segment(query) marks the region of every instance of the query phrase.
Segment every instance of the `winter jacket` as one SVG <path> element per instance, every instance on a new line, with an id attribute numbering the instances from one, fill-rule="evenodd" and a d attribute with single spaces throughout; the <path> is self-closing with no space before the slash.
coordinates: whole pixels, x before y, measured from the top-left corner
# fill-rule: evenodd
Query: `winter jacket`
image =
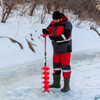
<path id="1" fill-rule="evenodd" d="M 70 21 L 68 21 L 68 18 L 63 14 L 62 13 L 62 18 L 60 22 L 58 23 L 60 24 L 56 24 L 53 20 L 47 28 L 47 30 L 51 36 L 55 37 L 55 40 L 52 40 L 52 43 L 54 51 L 56 54 L 61 54 L 69 52 L 72 52 L 72 37 L 71 39 L 72 35 L 71 33 L 72 29 L 72 25 Z"/>

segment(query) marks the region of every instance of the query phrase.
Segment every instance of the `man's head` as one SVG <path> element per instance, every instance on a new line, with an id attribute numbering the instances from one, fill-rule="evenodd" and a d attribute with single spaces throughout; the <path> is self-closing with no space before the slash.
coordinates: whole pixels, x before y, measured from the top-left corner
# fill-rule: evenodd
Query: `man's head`
<path id="1" fill-rule="evenodd" d="M 62 15 L 59 11 L 55 11 L 52 16 L 54 21 L 55 21 L 56 25 L 57 24 L 61 21 Z"/>

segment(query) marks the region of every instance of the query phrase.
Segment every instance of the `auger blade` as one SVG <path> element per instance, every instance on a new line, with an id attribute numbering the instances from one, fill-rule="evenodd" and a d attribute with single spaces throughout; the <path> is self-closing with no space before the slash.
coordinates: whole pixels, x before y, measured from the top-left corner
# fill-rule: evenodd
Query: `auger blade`
<path id="1" fill-rule="evenodd" d="M 50 86 L 46 85 L 42 87 L 45 89 L 49 89 L 49 87 Z"/>
<path id="2" fill-rule="evenodd" d="M 43 77 L 41 78 L 47 80 L 50 79 L 47 75 L 46 77 Z"/>
<path id="3" fill-rule="evenodd" d="M 51 83 L 49 81 L 45 81 L 41 83 L 47 84 Z"/>
<path id="4" fill-rule="evenodd" d="M 47 75 L 51 74 L 48 72 L 42 72 L 42 74 Z"/>
<path id="5" fill-rule="evenodd" d="M 46 66 L 42 68 L 41 69 L 48 71 L 50 68 Z"/>
<path id="6" fill-rule="evenodd" d="M 45 90 L 42 92 L 51 92 L 49 90 Z"/>

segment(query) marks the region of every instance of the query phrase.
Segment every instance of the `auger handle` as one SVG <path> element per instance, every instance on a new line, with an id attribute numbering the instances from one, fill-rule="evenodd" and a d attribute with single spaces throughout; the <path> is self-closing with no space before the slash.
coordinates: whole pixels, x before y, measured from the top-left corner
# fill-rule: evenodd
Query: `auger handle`
<path id="1" fill-rule="evenodd" d="M 51 36 L 48 34 L 42 34 L 39 36 L 43 36 L 45 40 L 44 43 L 45 47 L 44 45 L 45 52 L 44 57 L 45 55 L 44 60 L 45 61 L 44 66 L 46 66 L 46 36 Z"/>

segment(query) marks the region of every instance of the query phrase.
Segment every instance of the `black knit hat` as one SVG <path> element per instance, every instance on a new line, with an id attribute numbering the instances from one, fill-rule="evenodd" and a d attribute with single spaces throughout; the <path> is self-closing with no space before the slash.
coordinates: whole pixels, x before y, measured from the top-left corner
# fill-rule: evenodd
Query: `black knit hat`
<path id="1" fill-rule="evenodd" d="M 62 14 L 58 11 L 55 11 L 52 16 L 54 20 L 55 19 L 61 19 L 62 18 Z"/>

